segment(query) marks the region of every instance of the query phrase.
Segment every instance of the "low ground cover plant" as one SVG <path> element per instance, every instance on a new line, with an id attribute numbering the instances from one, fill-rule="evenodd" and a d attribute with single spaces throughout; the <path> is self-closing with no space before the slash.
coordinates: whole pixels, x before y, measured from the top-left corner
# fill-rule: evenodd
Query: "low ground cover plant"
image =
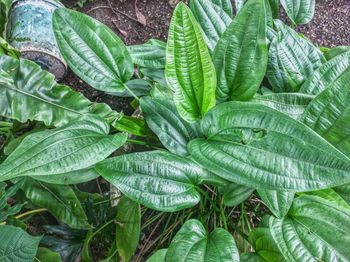
<path id="1" fill-rule="evenodd" d="M 138 246 L 141 232 L 162 216 L 169 220 L 160 224 L 164 229 L 148 257 L 140 258 L 150 262 L 161 261 L 350 261 L 350 255 L 350 90 L 350 51 L 349 47 L 319 48 L 278 18 L 279 2 L 271 0 L 236 1 L 236 16 L 229 0 L 191 0 L 188 5 L 181 2 L 175 8 L 170 25 L 167 42 L 154 39 L 139 45 L 127 46 L 106 26 L 84 14 L 64 8 L 56 10 L 53 16 L 53 28 L 60 51 L 74 73 L 95 89 L 117 96 L 134 97 L 133 105 L 140 108 L 143 119 L 124 115 L 105 104 L 91 102 L 81 94 L 55 81 L 54 77 L 33 62 L 23 59 L 2 39 L 0 61 L 0 132 L 4 139 L 0 154 L 0 257 L 7 261 L 74 261 L 78 258 L 83 261 L 102 260 L 97 254 L 103 254 L 104 261 L 126 261 L 131 260 Z M 314 1 L 285 1 L 281 3 L 293 25 L 308 23 L 313 15 Z M 28 234 L 26 218 L 38 218 L 43 225 L 37 234 Z M 121 152 L 120 148 L 131 143 L 145 146 L 142 152 Z M 109 184 L 115 187 L 124 195 L 114 198 L 108 193 Z M 92 185 L 102 187 L 98 192 L 88 189 Z M 152 210 L 160 211 L 155 217 Z M 117 200 L 117 207 L 110 207 Z"/>

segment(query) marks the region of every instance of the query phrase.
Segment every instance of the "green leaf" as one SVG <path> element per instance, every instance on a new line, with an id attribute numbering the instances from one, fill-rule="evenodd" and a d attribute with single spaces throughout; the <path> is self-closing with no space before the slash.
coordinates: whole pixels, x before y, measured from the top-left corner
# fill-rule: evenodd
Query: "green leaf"
<path id="1" fill-rule="evenodd" d="M 261 189 L 257 189 L 259 195 L 263 201 L 264 203 L 275 216 L 279 218 L 283 218 L 288 212 L 293 202 L 294 196 L 294 192 L 282 191 L 265 190 Z"/>
<path id="2" fill-rule="evenodd" d="M 216 74 L 215 69 L 201 33 L 200 28 L 190 10 L 184 3 L 180 2 L 175 9 L 170 25 L 166 54 L 166 68 L 165 73 L 168 84 L 174 93 L 174 102 L 179 113 L 183 118 L 189 122 L 193 122 L 205 115 L 208 110 L 215 105 Z"/>
<path id="3" fill-rule="evenodd" d="M 0 56 L 0 115 L 9 118 L 14 119 L 23 123 L 31 120 L 42 121 L 48 126 L 61 126 L 70 122 L 87 114 L 96 114 L 106 119 L 107 121 L 112 122 L 119 118 L 119 113 L 112 111 L 108 105 L 100 103 L 92 103 L 80 93 L 72 90 L 68 87 L 56 83 L 53 75 L 40 68 L 40 66 L 28 60 L 22 59 L 18 60 L 4 55 Z"/>
<path id="4" fill-rule="evenodd" d="M 21 229 L 12 226 L 2 225 L 0 228 L 0 257 L 1 261 L 31 262 L 33 261 L 40 241 L 42 237 L 33 237 Z"/>
<path id="5" fill-rule="evenodd" d="M 254 188 L 259 188 L 273 190 L 307 191 L 326 188 L 343 184 L 350 181 L 350 162 L 348 158 L 309 128 L 303 124 L 276 110 L 255 103 L 227 102 L 217 106 L 206 115 L 201 124 L 201 128 L 208 139 L 198 139 L 190 141 L 188 148 L 191 155 L 197 162 L 210 171 L 219 176 L 232 182 Z M 237 136 L 238 131 L 241 137 Z"/>
<path id="6" fill-rule="evenodd" d="M 309 23 L 312 19 L 314 15 L 315 7 L 315 0 L 280 0 L 282 5 L 286 12 L 288 16 L 294 24 L 298 25 L 301 24 L 305 24 Z"/>
<path id="7" fill-rule="evenodd" d="M 194 206 L 199 202 L 200 196 L 196 189 L 196 185 L 199 185 L 208 174 L 208 172 L 190 160 L 165 151 L 150 151 L 152 152 L 134 153 L 108 159 L 96 165 L 96 170 L 102 177 L 115 186 L 127 196 L 134 201 L 151 208 L 162 211 L 175 211 Z"/>
<path id="8" fill-rule="evenodd" d="M 284 219 L 270 218 L 270 231 L 276 243 L 284 257 L 288 261 L 348 261 L 350 254 L 349 244 L 350 242 L 350 211 L 337 205 L 330 201 L 320 197 L 303 195 L 303 196 L 296 198 L 289 213 L 289 217 L 285 217 Z"/>
<path id="9" fill-rule="evenodd" d="M 350 205 L 350 185 L 349 183 L 344 185 L 343 185 L 333 188 L 337 194 L 341 196 L 343 200 L 344 199 L 348 205 Z"/>
<path id="10" fill-rule="evenodd" d="M 94 169 L 93 167 L 89 168 L 66 173 L 60 174 L 50 175 L 36 176 L 32 177 L 36 180 L 41 181 L 46 183 L 62 185 L 70 185 L 88 182 L 98 177 L 99 175 Z"/>
<path id="11" fill-rule="evenodd" d="M 234 100 L 246 100 L 252 98 L 257 91 L 262 81 L 265 74 L 268 57 L 266 42 L 266 34 L 265 9 L 264 0 L 250 0 L 244 7 L 229 26 L 219 41 L 213 53 L 213 62 L 216 69 L 218 80 L 218 85 L 216 94 L 218 101 L 224 101 L 229 99 Z"/>
<path id="12" fill-rule="evenodd" d="M 150 130 L 148 128 L 146 123 L 143 119 L 139 119 L 135 117 L 129 116 L 124 115 L 119 121 L 115 122 L 114 126 L 116 130 L 123 132 L 127 132 L 130 134 L 143 137 L 148 135 L 150 134 Z"/>
<path id="13" fill-rule="evenodd" d="M 229 15 L 231 18 L 233 15 L 233 10 L 232 5 L 230 0 L 211 0 L 211 2 L 215 4 L 224 10 L 228 16 Z"/>
<path id="14" fill-rule="evenodd" d="M 223 186 L 219 188 L 219 192 L 223 195 L 224 203 L 225 206 L 233 207 L 237 206 L 242 203 L 251 196 L 255 189 L 233 183 L 230 183 L 230 184 Z"/>
<path id="15" fill-rule="evenodd" d="M 305 94 L 295 93 L 273 93 L 255 97 L 250 101 L 261 104 L 277 110 L 286 114 L 295 119 L 297 119 L 301 116 L 308 105 L 312 100 L 315 96 Z"/>
<path id="16" fill-rule="evenodd" d="M 126 142 L 127 134 L 108 135 L 109 131 L 109 125 L 101 119 L 96 117 L 89 116 L 64 127 L 34 133 L 25 137 L 21 143 L 0 166 L 0 182 L 17 177 L 28 176 L 41 176 L 61 174 L 81 170 L 92 166 L 107 157 Z"/>
<path id="17" fill-rule="evenodd" d="M 143 97 L 140 102 L 140 105 L 145 119 L 149 127 L 157 136 L 161 142 L 170 152 L 181 155 L 188 155 L 186 146 L 189 141 L 193 139 L 201 136 L 198 123 L 189 123 L 182 119 L 176 110 L 176 108 L 172 101 L 167 100 L 153 99 L 150 97 Z"/>
<path id="18" fill-rule="evenodd" d="M 39 247 L 39 248 L 36 255 L 36 259 L 37 259 L 42 262 L 48 261 L 53 262 L 62 262 L 61 258 L 59 254 L 50 250 L 50 249 L 42 247 Z"/>
<path id="19" fill-rule="evenodd" d="M 146 262 L 165 262 L 166 252 L 167 254 L 168 249 L 159 249 L 161 250 L 157 250 L 151 257 L 146 260 Z"/>
<path id="20" fill-rule="evenodd" d="M 179 262 L 186 261 L 211 262 L 239 262 L 239 255 L 233 236 L 225 230 L 221 228 L 217 228 L 209 234 L 198 220 L 192 219 L 186 222 L 176 234 L 166 253 L 166 261 L 175 261 Z"/>
<path id="21" fill-rule="evenodd" d="M 341 151 L 350 158 L 350 127 L 349 123 L 350 119 L 350 90 L 348 84 L 350 80 L 350 69 L 348 72 L 344 74 L 334 82 L 329 84 L 329 86 L 314 99 L 308 106 L 300 118 L 300 120 Z"/>
<path id="22" fill-rule="evenodd" d="M 328 50 L 324 53 L 325 58 L 328 60 L 330 60 L 337 56 L 346 52 L 350 51 L 350 46 L 338 46 L 333 48 L 332 48 Z"/>
<path id="23" fill-rule="evenodd" d="M 235 0 L 236 13 L 238 14 L 240 12 L 244 5 L 248 0 Z"/>
<path id="24" fill-rule="evenodd" d="M 276 19 L 275 24 L 278 30 L 278 35 L 272 41 L 270 45 L 268 66 L 266 74 L 271 85 L 272 85 L 274 92 L 294 92 L 298 91 L 305 80 L 312 76 L 315 71 L 320 67 L 325 60 L 321 52 L 307 40 L 300 36 L 292 29 L 287 26 L 280 21 Z"/>
<path id="25" fill-rule="evenodd" d="M 111 92 L 106 92 L 106 93 L 114 96 L 123 97 L 128 97 L 141 96 L 148 95 L 151 89 L 152 89 L 152 85 L 150 82 L 143 79 L 132 79 L 125 83 L 125 84 L 128 88 L 123 91 Z"/>
<path id="26" fill-rule="evenodd" d="M 280 0 L 267 0 L 270 6 L 271 11 L 273 19 L 277 19 L 279 17 L 280 7 Z"/>
<path id="27" fill-rule="evenodd" d="M 139 240 L 140 236 L 141 224 L 141 213 L 139 204 L 130 200 L 127 197 L 123 196 L 118 204 L 117 209 L 117 216 L 116 218 L 118 223 L 116 226 L 116 242 L 118 251 L 120 256 L 123 257 L 124 261 L 128 261 L 133 255 L 138 245 Z"/>
<path id="28" fill-rule="evenodd" d="M 140 45 L 136 45 L 128 46 L 128 50 L 131 56 L 133 63 L 138 65 L 141 66 L 152 68 L 165 68 L 166 47 L 162 45 L 156 45 L 148 42 Z"/>
<path id="29" fill-rule="evenodd" d="M 339 55 L 322 65 L 319 69 L 314 72 L 313 76 L 308 79 L 302 86 L 300 89 L 300 92 L 313 95 L 317 95 L 327 88 L 331 86 L 338 81 L 342 81 L 341 79 L 350 73 L 350 52 L 346 52 Z"/>
<path id="30" fill-rule="evenodd" d="M 98 90 L 110 92 L 117 91 L 125 91 L 125 84 L 132 76 L 134 71 L 134 67 L 130 56 L 127 49 L 122 41 L 113 31 L 103 24 L 92 18 L 79 12 L 68 9 L 61 8 L 56 10 L 53 15 L 53 27 L 57 43 L 62 55 L 67 62 L 72 71 L 87 83 Z"/>
<path id="31" fill-rule="evenodd" d="M 48 184 L 28 178 L 26 180 L 22 187 L 22 189 L 27 197 L 31 202 L 35 206 L 48 209 L 48 211 L 60 221 L 68 225 L 73 228 L 80 229 L 86 229 L 91 228 L 84 210 L 74 192 L 69 186 L 63 185 L 58 185 Z"/>
<path id="32" fill-rule="evenodd" d="M 327 200 L 334 203 L 336 205 L 350 210 L 350 206 L 349 205 L 336 190 L 335 190 L 331 188 L 322 190 L 308 192 L 302 193 L 298 193 L 298 195 L 306 195 L 317 196 Z"/>
<path id="33" fill-rule="evenodd" d="M 201 28 L 203 33 L 203 37 L 208 47 L 211 52 L 213 51 L 217 43 L 225 31 L 227 27 L 232 21 L 231 17 L 227 14 L 225 12 L 222 8 L 213 3 L 209 0 L 190 0 L 190 6 L 191 10 L 194 16 L 198 22 Z"/>

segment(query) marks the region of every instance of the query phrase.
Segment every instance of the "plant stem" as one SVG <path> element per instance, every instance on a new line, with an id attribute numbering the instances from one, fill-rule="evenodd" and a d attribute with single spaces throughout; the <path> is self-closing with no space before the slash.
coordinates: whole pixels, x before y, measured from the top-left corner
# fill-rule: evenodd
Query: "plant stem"
<path id="1" fill-rule="evenodd" d="M 48 210 L 44 208 L 39 209 L 31 210 L 30 210 L 21 214 L 20 214 L 14 217 L 17 219 L 23 218 L 23 217 L 34 214 L 44 212 Z M 0 225 L 5 225 L 6 223 L 6 221 L 2 222 L 1 221 Z"/>
<path id="2" fill-rule="evenodd" d="M 13 125 L 13 123 L 2 121 L 0 121 L 0 126 L 3 127 L 10 127 L 10 129 Z"/>
<path id="3" fill-rule="evenodd" d="M 221 216 L 223 223 L 224 229 L 228 231 L 227 220 L 227 219 L 224 212 L 223 201 L 223 197 L 220 203 L 220 210 Z"/>
<path id="4" fill-rule="evenodd" d="M 128 138 L 130 139 L 127 139 L 127 142 L 139 145 L 144 145 L 142 146 L 150 147 L 156 149 L 164 149 L 158 146 L 159 145 L 150 144 L 146 142 L 132 139 Z"/>

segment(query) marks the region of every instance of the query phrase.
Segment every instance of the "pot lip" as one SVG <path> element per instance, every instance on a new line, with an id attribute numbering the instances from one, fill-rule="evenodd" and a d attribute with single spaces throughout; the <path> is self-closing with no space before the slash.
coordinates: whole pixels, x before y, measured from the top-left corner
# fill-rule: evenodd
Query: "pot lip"
<path id="1" fill-rule="evenodd" d="M 57 0 L 13 0 L 11 4 L 10 9 L 16 4 L 19 2 L 25 1 L 30 3 L 31 2 L 44 2 L 50 5 L 52 5 L 58 8 L 64 7 L 64 5 L 60 2 Z"/>

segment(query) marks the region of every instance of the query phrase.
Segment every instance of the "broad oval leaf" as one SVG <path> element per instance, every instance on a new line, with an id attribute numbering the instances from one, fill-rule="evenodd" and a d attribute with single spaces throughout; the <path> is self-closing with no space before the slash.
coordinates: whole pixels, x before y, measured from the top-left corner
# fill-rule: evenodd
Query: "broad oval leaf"
<path id="1" fill-rule="evenodd" d="M 231 18 L 233 15 L 233 9 L 232 4 L 230 0 L 211 0 L 211 2 L 215 4 L 225 11 L 227 15 L 229 15 Z"/>
<path id="2" fill-rule="evenodd" d="M 278 29 L 277 37 L 274 37 L 270 45 L 268 66 L 266 74 L 270 83 L 272 86 L 275 92 L 294 92 L 298 91 L 305 80 L 312 76 L 315 71 L 325 62 L 325 59 L 320 51 L 308 41 L 300 36 L 292 29 L 287 26 L 280 21 L 276 19 L 275 24 Z"/>
<path id="3" fill-rule="evenodd" d="M 340 55 L 339 55 L 322 65 L 319 69 L 314 72 L 313 76 L 308 79 L 302 86 L 299 92 L 313 95 L 317 95 L 330 86 L 341 79 L 344 75 L 348 75 L 350 72 L 350 52 L 346 52 Z"/>
<path id="4" fill-rule="evenodd" d="M 132 60 L 127 49 L 122 41 L 113 31 L 103 24 L 92 18 L 79 12 L 64 8 L 56 9 L 53 15 L 53 27 L 57 43 L 62 55 L 67 62 L 72 71 L 87 83 L 98 90 L 111 92 L 116 91 L 125 91 L 124 83 L 128 81 L 132 76 L 134 71 Z"/>
<path id="5" fill-rule="evenodd" d="M 42 237 L 35 237 L 31 236 L 23 230 L 17 227 L 4 225 L 0 225 L 0 259 L 3 261 L 29 262 L 33 261 L 38 248 L 39 243 Z"/>
<path id="6" fill-rule="evenodd" d="M 297 119 L 301 116 L 308 105 L 312 100 L 315 96 L 305 94 L 297 93 L 272 93 L 268 94 L 254 97 L 251 101 L 268 106 L 269 107 L 277 110 L 286 114 L 295 119 Z"/>
<path id="7" fill-rule="evenodd" d="M 308 127 L 284 114 L 265 106 L 253 103 L 229 102 L 218 105 L 206 115 L 202 122 L 202 129 L 208 138 L 207 140 L 201 139 L 192 140 L 188 146 L 190 154 L 197 162 L 210 171 L 219 176 L 235 183 L 245 185 L 249 187 L 276 190 L 307 191 L 326 188 L 343 184 L 350 181 L 350 160 L 344 155 Z M 236 135 L 239 130 L 242 137 Z"/>
<path id="8" fill-rule="evenodd" d="M 121 257 L 123 257 L 124 261 L 128 261 L 133 255 L 138 245 L 140 236 L 141 224 L 141 212 L 139 204 L 130 200 L 127 197 L 123 196 L 120 200 L 117 207 L 117 215 L 116 220 L 119 222 L 116 226 L 116 243 L 118 252 Z"/>
<path id="9" fill-rule="evenodd" d="M 213 51 L 217 43 L 225 31 L 227 27 L 232 21 L 231 16 L 227 15 L 223 9 L 215 4 L 214 4 L 209 0 L 191 0 L 190 3 L 190 7 L 192 12 L 199 24 L 202 30 L 204 39 L 206 42 L 208 47 L 211 52 Z"/>
<path id="10" fill-rule="evenodd" d="M 199 129 L 200 128 L 198 123 L 189 123 L 182 119 L 180 115 L 177 113 L 176 108 L 172 102 L 173 101 L 169 101 L 157 99 L 153 99 L 149 97 L 143 97 L 140 102 L 140 105 L 143 112 L 144 117 L 150 129 L 157 135 L 159 139 L 162 143 L 170 152 L 181 155 L 186 155 L 188 154 L 186 146 L 189 141 L 193 139 L 201 136 Z"/>
<path id="11" fill-rule="evenodd" d="M 303 196 L 296 198 L 289 213 L 289 217 L 285 217 L 284 219 L 270 218 L 270 231 L 276 243 L 285 259 L 289 261 L 344 261 L 348 261 L 350 254 L 349 244 L 350 242 L 350 211 L 320 197 L 303 195 Z"/>
<path id="12" fill-rule="evenodd" d="M 315 7 L 315 0 L 280 0 L 282 5 L 286 12 L 288 16 L 294 24 L 298 25 L 301 24 L 306 24 L 311 21 L 314 15 Z"/>
<path id="13" fill-rule="evenodd" d="M 208 110 L 215 105 L 216 74 L 215 69 L 210 57 L 209 52 L 203 39 L 199 26 L 190 10 L 184 3 L 180 2 L 174 11 L 170 26 L 166 54 L 166 68 L 165 72 L 167 81 L 169 86 L 174 92 L 174 102 L 179 113 L 187 122 L 193 122 L 205 115 Z"/>
<path id="14" fill-rule="evenodd" d="M 134 201 L 151 208 L 162 211 L 175 211 L 196 205 L 200 201 L 200 196 L 196 189 L 196 185 L 199 185 L 203 181 L 203 177 L 209 173 L 190 160 L 165 151 L 150 151 L 152 152 L 134 153 L 108 159 L 97 164 L 95 170 L 105 179 L 115 186 L 127 196 Z"/>
<path id="15" fill-rule="evenodd" d="M 80 229 L 87 229 L 92 227 L 88 224 L 88 220 L 83 208 L 73 190 L 73 189 L 68 186 L 64 185 L 60 185 L 48 184 L 28 178 L 26 178 L 24 183 L 21 187 L 27 197 L 33 205 L 39 207 L 48 209 L 49 212 L 60 221 L 68 225 L 73 228 Z"/>
<path id="16" fill-rule="evenodd" d="M 72 90 L 68 87 L 56 83 L 53 75 L 42 69 L 36 63 L 23 59 L 18 60 L 1 54 L 0 59 L 0 115 L 9 118 L 14 119 L 23 123 L 31 120 L 42 121 L 48 126 L 61 126 L 70 122 L 87 114 L 95 114 L 105 118 L 108 122 L 112 122 L 121 117 L 120 114 L 112 110 L 108 105 L 100 103 L 94 103 L 90 101 L 81 94 Z"/>
<path id="17" fill-rule="evenodd" d="M 99 118 L 90 116 L 69 125 L 60 128 L 34 133 L 25 137 L 21 143 L 0 166 L 0 182 L 17 177 L 26 176 L 40 176 L 61 174 L 76 171 L 90 167 L 107 157 L 126 142 L 127 134 L 108 135 L 109 127 L 107 123 Z"/>
<path id="18" fill-rule="evenodd" d="M 265 204 L 274 215 L 279 218 L 283 218 L 288 212 L 293 202 L 294 196 L 294 192 L 283 191 L 279 191 L 267 190 L 257 189 L 259 195 Z"/>
<path id="19" fill-rule="evenodd" d="M 234 100 L 246 100 L 252 98 L 258 89 L 262 81 L 265 74 L 268 57 L 268 53 L 266 43 L 266 21 L 264 0 L 251 0 L 242 9 L 229 26 L 217 44 L 213 54 L 213 62 L 217 71 L 218 83 L 216 96 L 219 101 Z"/>
<path id="20" fill-rule="evenodd" d="M 349 157 L 350 157 L 350 93 L 349 85 L 350 79 L 350 69 L 344 74 L 333 83 L 332 83 L 311 102 L 301 117 L 300 120 L 337 148 Z"/>
<path id="21" fill-rule="evenodd" d="M 135 45 L 129 46 L 127 47 L 131 56 L 133 63 L 142 66 L 152 68 L 165 68 L 166 52 L 166 46 L 153 44 L 148 42 L 140 45 Z"/>
<path id="22" fill-rule="evenodd" d="M 242 203 L 251 196 L 255 189 L 233 183 L 228 183 L 230 184 L 219 187 L 219 191 L 223 196 L 223 202 L 225 206 L 235 207 Z"/>
<path id="23" fill-rule="evenodd" d="M 192 219 L 186 222 L 177 233 L 174 238 L 167 251 L 165 260 L 170 262 L 174 261 L 179 262 L 191 261 L 206 262 L 239 262 L 239 253 L 232 235 L 222 228 L 217 228 L 209 234 L 198 220 Z"/>

